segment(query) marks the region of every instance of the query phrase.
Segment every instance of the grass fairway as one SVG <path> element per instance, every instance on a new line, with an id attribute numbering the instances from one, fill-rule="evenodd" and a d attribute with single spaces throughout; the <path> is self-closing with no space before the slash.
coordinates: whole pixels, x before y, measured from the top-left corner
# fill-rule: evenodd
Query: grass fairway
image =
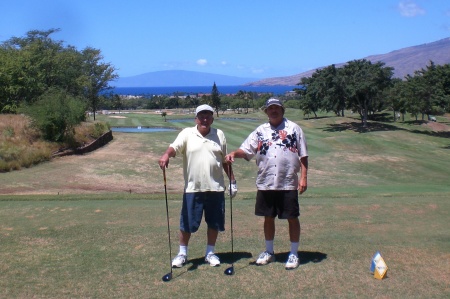
<path id="1" fill-rule="evenodd" d="M 234 167 L 240 192 L 233 201 L 234 255 L 231 250 L 228 198 L 226 232 L 219 234 L 216 250 L 222 262 L 221 267 L 213 268 L 203 262 L 206 237 L 205 224 L 191 239 L 188 264 L 180 269 L 174 269 L 172 282 L 162 282 L 161 277 L 170 271 L 166 214 L 162 176 L 156 161 L 178 133 L 127 134 L 118 132 L 111 143 L 95 152 L 80 156 L 63 157 L 28 169 L 0 174 L 0 298 L 326 298 L 450 298 L 450 216 L 450 141 L 447 131 L 433 131 L 429 125 L 413 122 L 391 123 L 373 123 L 370 130 L 362 132 L 357 119 L 325 116 L 307 121 L 296 110 L 288 110 L 288 118 L 299 123 L 307 134 L 310 158 L 309 188 L 300 201 L 302 230 L 300 250 L 301 267 L 287 272 L 283 267 L 289 248 L 287 222 L 278 220 L 275 244 L 277 262 L 261 267 L 253 263 L 259 252 L 264 248 L 262 220 L 253 215 L 255 167 L 254 162 L 237 161 Z M 169 207 L 173 257 L 178 249 L 178 225 L 182 186 L 181 159 L 175 157 L 167 170 Z M 245 136 L 266 118 L 260 112 L 245 116 L 257 121 L 233 121 L 215 118 L 214 126 L 224 130 L 231 150 L 239 146 Z M 125 120 L 133 125 L 184 127 L 193 125 L 192 118 L 182 122 L 165 122 L 159 114 L 127 114 L 125 119 L 102 117 L 114 126 Z M 376 251 L 380 251 L 389 268 L 386 280 L 376 280 L 370 272 L 371 258 Z M 236 273 L 228 277 L 222 273 L 233 261 Z M 169 114 L 168 120 L 182 117 Z M 448 126 L 448 117 L 439 122 Z"/>
<path id="2" fill-rule="evenodd" d="M 233 205 L 234 235 L 234 254 L 232 256 L 228 221 L 227 231 L 219 235 L 217 250 L 222 260 L 221 267 L 213 268 L 203 263 L 205 236 L 205 225 L 193 236 L 190 248 L 190 261 L 183 269 L 174 269 L 172 282 L 162 282 L 161 277 L 170 271 L 165 206 L 162 196 L 154 195 L 151 201 L 137 195 L 121 199 L 61 199 L 50 197 L 46 200 L 0 201 L 1 245 L 0 298 L 153 298 L 223 298 L 274 298 L 325 297 L 444 298 L 449 296 L 449 241 L 448 224 L 450 205 L 447 197 L 441 195 L 417 194 L 413 197 L 406 195 L 392 197 L 370 196 L 337 197 L 325 199 L 305 196 L 302 200 L 302 237 L 300 250 L 301 266 L 292 272 L 283 269 L 288 250 L 287 223 L 278 220 L 277 235 L 275 243 L 277 262 L 263 267 L 253 265 L 254 259 L 263 247 L 262 221 L 253 214 L 253 200 L 234 200 Z M 374 279 L 369 270 L 372 256 L 377 250 L 381 252 L 389 268 L 387 278 L 382 281 Z M 177 250 L 176 230 L 180 203 L 175 196 L 170 196 L 169 205 L 173 251 Z M 234 261 L 235 276 L 225 276 L 222 272 Z"/>

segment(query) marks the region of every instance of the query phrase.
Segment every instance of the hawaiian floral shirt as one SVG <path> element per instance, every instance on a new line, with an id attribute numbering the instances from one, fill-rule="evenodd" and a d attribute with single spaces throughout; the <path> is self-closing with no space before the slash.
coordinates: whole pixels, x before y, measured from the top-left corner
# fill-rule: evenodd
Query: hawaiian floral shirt
<path id="1" fill-rule="evenodd" d="M 240 147 L 246 154 L 246 160 L 250 160 L 255 157 L 258 168 L 258 173 L 256 181 L 257 190 L 297 190 L 298 186 L 298 173 L 300 170 L 300 158 L 308 156 L 306 139 L 300 126 L 284 117 L 284 120 L 278 127 L 274 128 L 268 123 L 263 124 L 250 134 Z"/>

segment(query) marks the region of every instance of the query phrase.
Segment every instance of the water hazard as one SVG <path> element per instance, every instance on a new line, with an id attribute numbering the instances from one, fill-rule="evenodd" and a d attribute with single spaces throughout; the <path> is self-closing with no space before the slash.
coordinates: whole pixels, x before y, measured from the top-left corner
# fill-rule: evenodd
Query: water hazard
<path id="1" fill-rule="evenodd" d="M 139 126 L 137 127 L 111 127 L 111 131 L 114 132 L 133 133 L 146 133 L 163 132 L 167 132 L 176 131 L 178 130 L 173 128 L 159 127 L 143 127 Z"/>

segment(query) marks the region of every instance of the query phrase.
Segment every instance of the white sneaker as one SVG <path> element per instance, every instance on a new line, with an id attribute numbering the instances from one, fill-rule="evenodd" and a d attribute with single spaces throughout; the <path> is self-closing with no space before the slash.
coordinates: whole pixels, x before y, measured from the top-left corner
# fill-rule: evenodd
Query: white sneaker
<path id="1" fill-rule="evenodd" d="M 257 265 L 265 265 L 271 262 L 273 262 L 275 261 L 275 257 L 274 253 L 270 253 L 266 251 L 263 251 L 259 256 L 256 262 Z"/>
<path id="2" fill-rule="evenodd" d="M 286 263 L 285 268 L 288 270 L 294 269 L 298 267 L 299 265 L 299 258 L 293 254 L 290 254 Z"/>
<path id="3" fill-rule="evenodd" d="M 213 253 L 209 253 L 205 258 L 205 262 L 209 262 L 210 266 L 215 267 L 220 265 L 220 261 L 218 257 L 218 256 Z"/>
<path id="4" fill-rule="evenodd" d="M 175 268 L 180 268 L 186 263 L 187 259 L 187 255 L 182 254 L 178 254 L 172 261 L 172 267 Z"/>

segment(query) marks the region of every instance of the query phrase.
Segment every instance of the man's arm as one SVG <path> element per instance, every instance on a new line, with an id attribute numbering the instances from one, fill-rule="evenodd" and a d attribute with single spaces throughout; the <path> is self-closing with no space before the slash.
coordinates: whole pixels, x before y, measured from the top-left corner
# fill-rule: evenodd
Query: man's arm
<path id="1" fill-rule="evenodd" d="M 237 150 L 230 153 L 225 157 L 226 161 L 231 162 L 231 163 L 235 161 L 233 160 L 236 158 L 246 158 L 246 156 L 245 152 L 241 149 L 237 149 Z"/>
<path id="2" fill-rule="evenodd" d="M 168 168 L 169 160 L 171 158 L 176 156 L 176 153 L 175 149 L 169 146 L 165 152 L 160 158 L 159 161 L 159 165 L 161 169 L 166 168 Z"/>
<path id="3" fill-rule="evenodd" d="M 300 194 L 304 193 L 307 189 L 307 181 L 308 163 L 308 158 L 307 156 L 305 157 L 300 158 L 301 170 L 301 176 L 299 182 L 298 191 L 299 189 Z"/>

